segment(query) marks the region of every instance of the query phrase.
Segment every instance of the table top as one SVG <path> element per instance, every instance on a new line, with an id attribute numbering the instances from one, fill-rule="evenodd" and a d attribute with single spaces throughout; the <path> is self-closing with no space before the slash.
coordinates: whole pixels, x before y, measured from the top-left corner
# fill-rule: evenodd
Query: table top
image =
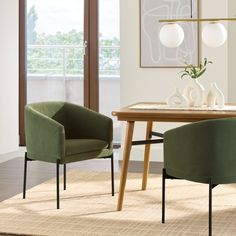
<path id="1" fill-rule="evenodd" d="M 209 110 L 175 110 L 169 109 L 171 110 L 163 109 L 133 109 L 129 108 L 131 107 L 138 104 L 156 104 L 156 105 L 160 104 L 164 104 L 165 103 L 145 102 L 141 102 L 143 103 L 138 103 L 130 105 L 131 106 L 124 107 L 117 111 L 113 111 L 112 114 L 113 116 L 117 116 L 117 119 L 121 121 L 152 121 L 175 122 L 191 122 L 210 119 L 227 118 L 231 118 L 235 117 L 236 119 L 236 110 L 213 110 L 215 111 Z M 232 104 L 228 104 L 226 105 L 236 106 L 236 103 L 230 103 Z"/>

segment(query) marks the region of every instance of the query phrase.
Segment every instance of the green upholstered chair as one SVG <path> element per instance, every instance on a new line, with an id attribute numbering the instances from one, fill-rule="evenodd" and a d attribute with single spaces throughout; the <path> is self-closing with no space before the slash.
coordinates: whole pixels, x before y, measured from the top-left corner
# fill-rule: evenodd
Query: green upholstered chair
<path id="1" fill-rule="evenodd" d="M 113 123 L 111 119 L 103 115 L 83 107 L 73 104 L 65 102 L 43 102 L 26 105 L 25 108 L 25 127 L 26 145 L 27 151 L 25 157 L 23 193 L 23 198 L 25 198 L 26 192 L 27 161 L 32 160 L 37 160 L 56 164 L 57 192 L 57 209 L 59 209 L 59 166 L 60 164 L 64 165 L 64 191 L 66 188 L 66 164 L 68 163 L 86 160 L 96 158 L 111 158 L 111 172 L 112 196 L 114 196 L 114 180 L 113 157 Z"/>
<path id="2" fill-rule="evenodd" d="M 208 184 L 209 186 L 209 235 L 212 235 L 212 189 L 219 184 L 236 183 L 236 119 L 231 118 L 229 119 L 220 119 L 203 121 L 190 124 L 167 131 L 164 135 L 164 162 L 162 196 L 162 223 L 165 223 L 165 179 L 176 179 L 174 178 L 184 179 L 196 182 Z"/>

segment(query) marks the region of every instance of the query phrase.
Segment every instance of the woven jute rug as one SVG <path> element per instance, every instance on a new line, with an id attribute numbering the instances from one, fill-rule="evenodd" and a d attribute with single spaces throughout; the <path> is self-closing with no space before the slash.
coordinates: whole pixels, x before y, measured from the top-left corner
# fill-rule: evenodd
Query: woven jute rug
<path id="1" fill-rule="evenodd" d="M 66 191 L 61 190 L 61 209 L 56 211 L 55 190 L 55 179 L 50 180 L 27 191 L 27 198 L 23 200 L 21 194 L 0 203 L 0 232 L 31 235 L 104 235 L 172 235 L 176 236 L 181 235 L 208 235 L 208 186 L 203 184 L 199 184 L 182 180 L 167 180 L 166 223 L 161 225 L 161 177 L 157 175 L 150 175 L 148 183 L 148 188 L 145 192 L 140 190 L 141 184 L 141 174 L 129 174 L 126 189 L 123 210 L 118 212 L 116 208 L 118 194 L 113 198 L 110 193 L 110 173 L 87 172 L 69 171 L 67 180 L 68 182 Z M 213 235 L 227 235 L 231 236 L 236 235 L 236 185 L 221 185 L 213 189 Z M 119 180 L 119 176 L 116 176 L 116 190 L 118 190 Z"/>

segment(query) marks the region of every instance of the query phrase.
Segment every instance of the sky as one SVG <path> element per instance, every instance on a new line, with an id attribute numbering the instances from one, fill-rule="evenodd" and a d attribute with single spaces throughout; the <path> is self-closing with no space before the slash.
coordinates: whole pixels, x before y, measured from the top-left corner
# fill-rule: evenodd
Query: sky
<path id="1" fill-rule="evenodd" d="M 27 11 L 35 4 L 35 9 L 38 15 L 37 25 L 36 26 L 36 31 L 40 33 L 45 32 L 43 33 L 50 34 L 54 34 L 59 31 L 62 32 L 67 32 L 75 28 L 78 32 L 83 30 L 83 16 L 84 0 L 28 0 L 27 3 Z M 103 38 L 108 38 L 119 37 L 119 0 L 99 0 L 99 11 L 100 15 L 99 24 L 100 32 L 103 36 Z"/>

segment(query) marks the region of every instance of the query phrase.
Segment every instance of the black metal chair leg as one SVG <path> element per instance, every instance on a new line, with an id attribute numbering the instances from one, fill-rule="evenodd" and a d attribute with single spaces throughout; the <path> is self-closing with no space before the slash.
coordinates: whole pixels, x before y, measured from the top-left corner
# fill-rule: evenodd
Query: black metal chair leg
<path id="1" fill-rule="evenodd" d="M 66 164 L 64 164 L 64 190 L 66 190 Z"/>
<path id="2" fill-rule="evenodd" d="M 57 160 L 56 167 L 56 183 L 57 181 L 56 185 L 57 199 L 57 209 L 60 209 L 60 204 L 59 189 L 59 160 Z"/>
<path id="3" fill-rule="evenodd" d="M 164 168 L 163 167 L 162 178 L 162 223 L 165 223 L 165 186 L 166 172 Z"/>
<path id="4" fill-rule="evenodd" d="M 28 161 L 27 156 L 27 152 L 25 152 L 24 167 L 24 172 L 23 187 L 23 199 L 25 199 L 26 195 L 26 185 L 27 171 L 27 159 Z"/>
<path id="5" fill-rule="evenodd" d="M 212 236 L 212 191 L 213 185 L 212 186 L 212 181 L 210 178 L 209 185 L 209 236 Z"/>
<path id="6" fill-rule="evenodd" d="M 113 197 L 115 195 L 114 188 L 114 158 L 112 153 L 111 158 L 111 181 L 112 195 Z"/>

